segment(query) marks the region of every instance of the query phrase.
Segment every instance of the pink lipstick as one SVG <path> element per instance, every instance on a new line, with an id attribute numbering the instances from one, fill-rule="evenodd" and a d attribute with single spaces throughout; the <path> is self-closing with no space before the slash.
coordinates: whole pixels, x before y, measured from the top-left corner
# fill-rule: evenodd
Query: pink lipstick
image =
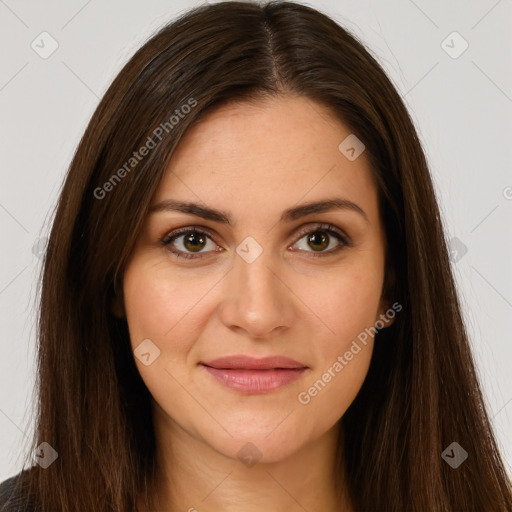
<path id="1" fill-rule="evenodd" d="M 283 356 L 272 356 L 259 359 L 243 355 L 234 355 L 200 363 L 210 375 L 226 386 L 247 394 L 260 394 L 272 391 L 292 382 L 300 377 L 308 367 L 297 361 Z"/>

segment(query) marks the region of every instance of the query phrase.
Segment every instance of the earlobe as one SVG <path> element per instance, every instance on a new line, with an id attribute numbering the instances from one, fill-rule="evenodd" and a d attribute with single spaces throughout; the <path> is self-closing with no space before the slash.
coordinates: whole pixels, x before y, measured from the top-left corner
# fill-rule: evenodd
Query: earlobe
<path id="1" fill-rule="evenodd" d="M 381 301 L 380 313 L 376 321 L 376 325 L 380 328 L 384 328 L 388 327 L 394 323 L 395 316 L 395 312 L 387 300 Z"/>

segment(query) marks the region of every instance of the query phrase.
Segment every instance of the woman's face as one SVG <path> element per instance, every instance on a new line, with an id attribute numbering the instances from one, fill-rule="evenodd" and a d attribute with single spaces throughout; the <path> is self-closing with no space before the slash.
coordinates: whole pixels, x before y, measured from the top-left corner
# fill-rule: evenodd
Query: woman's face
<path id="1" fill-rule="evenodd" d="M 234 459 L 248 452 L 263 462 L 279 461 L 331 431 L 356 396 L 366 376 L 374 341 L 365 329 L 372 328 L 389 306 L 381 298 L 384 275 L 384 235 L 378 211 L 377 190 L 373 183 L 366 154 L 349 129 L 332 117 L 325 108 L 304 98 L 291 96 L 251 105 L 243 102 L 217 109 L 188 131 L 177 149 L 153 199 L 151 209 L 124 274 L 124 306 L 137 367 L 154 400 L 155 426 L 186 436 Z M 342 207 L 308 208 L 303 206 L 330 200 L 339 200 Z M 178 203 L 195 203 L 187 212 L 172 208 Z M 254 358 L 290 358 L 263 361 L 241 360 L 238 356 Z M 231 360 L 214 362 L 233 355 Z"/>

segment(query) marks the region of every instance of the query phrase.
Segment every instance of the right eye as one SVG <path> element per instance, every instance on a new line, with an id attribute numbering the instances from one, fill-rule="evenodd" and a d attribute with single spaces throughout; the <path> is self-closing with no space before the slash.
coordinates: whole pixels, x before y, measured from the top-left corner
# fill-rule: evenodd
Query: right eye
<path id="1" fill-rule="evenodd" d="M 170 252 L 178 257 L 189 259 L 196 259 L 204 257 L 205 253 L 212 252 L 211 250 L 201 252 L 207 245 L 209 240 L 213 246 L 213 252 L 220 252 L 214 248 L 218 248 L 218 247 L 209 234 L 194 227 L 186 227 L 172 232 L 166 235 L 161 241 L 162 244 L 167 247 Z M 176 245 L 181 246 L 181 248 L 177 248 Z"/>

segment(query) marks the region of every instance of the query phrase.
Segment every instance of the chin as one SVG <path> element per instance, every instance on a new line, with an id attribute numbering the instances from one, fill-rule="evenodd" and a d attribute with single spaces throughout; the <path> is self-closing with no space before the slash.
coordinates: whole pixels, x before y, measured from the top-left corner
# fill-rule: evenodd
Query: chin
<path id="1" fill-rule="evenodd" d="M 257 464 L 270 464 L 279 462 L 284 460 L 295 454 L 307 443 L 307 439 L 294 439 L 289 433 L 283 432 L 279 435 L 276 430 L 269 435 L 270 430 L 255 430 L 249 433 L 246 425 L 245 432 L 241 435 L 237 435 L 230 431 L 234 437 L 224 436 L 220 439 L 215 439 L 208 442 L 217 451 L 225 456 L 239 461 L 247 467 L 251 467 Z"/>

